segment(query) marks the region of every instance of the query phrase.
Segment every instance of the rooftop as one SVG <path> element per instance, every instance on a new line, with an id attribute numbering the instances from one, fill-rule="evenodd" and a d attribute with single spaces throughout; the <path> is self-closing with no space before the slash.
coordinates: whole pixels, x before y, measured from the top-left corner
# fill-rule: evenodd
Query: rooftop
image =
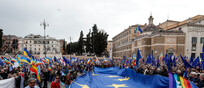
<path id="1" fill-rule="evenodd" d="M 163 29 L 166 30 L 173 29 L 173 28 L 186 24 L 190 22 L 193 22 L 199 19 L 200 19 L 204 18 L 204 15 L 199 15 L 192 17 L 188 19 L 177 23 L 178 24 L 171 25 Z"/>

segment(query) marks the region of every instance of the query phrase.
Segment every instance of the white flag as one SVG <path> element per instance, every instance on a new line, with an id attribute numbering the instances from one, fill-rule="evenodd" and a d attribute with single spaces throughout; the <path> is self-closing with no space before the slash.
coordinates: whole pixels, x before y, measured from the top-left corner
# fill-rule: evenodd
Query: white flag
<path id="1" fill-rule="evenodd" d="M 12 67 L 14 68 L 15 66 L 17 68 L 19 65 L 18 61 L 17 63 L 16 61 Z"/>
<path id="2" fill-rule="evenodd" d="M 15 86 L 15 79 L 14 78 L 10 78 L 8 79 L 0 80 L 0 88 L 14 88 Z"/>

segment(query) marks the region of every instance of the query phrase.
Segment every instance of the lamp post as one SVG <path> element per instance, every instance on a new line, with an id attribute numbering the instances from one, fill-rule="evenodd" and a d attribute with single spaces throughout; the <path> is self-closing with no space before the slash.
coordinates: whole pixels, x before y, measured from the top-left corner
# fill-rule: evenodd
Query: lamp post
<path id="1" fill-rule="evenodd" d="M 41 26 L 43 26 L 44 30 L 44 51 L 45 49 L 44 54 L 46 58 L 46 40 L 45 31 L 46 27 L 50 26 L 49 25 L 46 21 L 45 23 L 45 19 L 40 25 Z"/>

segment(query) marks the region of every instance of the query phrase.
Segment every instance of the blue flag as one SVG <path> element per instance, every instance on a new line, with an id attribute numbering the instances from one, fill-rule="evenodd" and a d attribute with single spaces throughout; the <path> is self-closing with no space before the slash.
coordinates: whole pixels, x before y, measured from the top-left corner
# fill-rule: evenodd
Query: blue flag
<path id="1" fill-rule="evenodd" d="M 174 67 L 176 67 L 176 58 L 174 57 L 172 62 Z"/>
<path id="2" fill-rule="evenodd" d="M 55 56 L 54 57 L 54 61 L 58 63 L 59 65 L 59 62 Z"/>
<path id="3" fill-rule="evenodd" d="M 181 54 L 180 56 L 184 64 L 184 66 L 188 68 L 188 67 L 192 67 L 182 56 Z"/>
<path id="4" fill-rule="evenodd" d="M 204 71 L 204 61 L 200 61 L 202 62 L 202 68 Z"/>
<path id="5" fill-rule="evenodd" d="M 194 57 L 192 56 L 191 55 L 190 62 L 191 64 L 194 60 Z"/>
<path id="6" fill-rule="evenodd" d="M 151 61 L 153 66 L 157 65 L 155 63 L 155 59 L 152 54 L 152 58 Z"/>
<path id="7" fill-rule="evenodd" d="M 139 64 L 139 60 L 142 58 L 140 53 L 139 49 L 138 49 L 136 61 L 136 65 L 138 68 Z"/>
<path id="8" fill-rule="evenodd" d="M 140 26 L 138 26 L 138 31 L 139 29 L 140 33 L 143 33 L 142 28 L 141 30 Z"/>
<path id="9" fill-rule="evenodd" d="M 67 60 L 63 55 L 63 58 L 64 62 L 70 66 L 71 66 L 71 62 L 70 64 L 69 60 Z"/>
<path id="10" fill-rule="evenodd" d="M 3 66 L 5 64 L 2 60 L 1 58 L 0 60 L 0 65 Z"/>
<path id="11" fill-rule="evenodd" d="M 169 86 L 169 78 L 167 77 L 162 76 L 158 75 L 144 75 L 136 72 L 129 68 L 127 69 L 119 69 L 119 67 L 102 68 L 94 67 L 94 70 L 92 71 L 90 71 L 83 75 L 76 78 L 72 83 L 70 86 L 70 88 L 168 88 Z"/>
<path id="12" fill-rule="evenodd" d="M 146 61 L 146 64 L 151 64 L 151 56 L 150 53 Z"/>
<path id="13" fill-rule="evenodd" d="M 192 65 L 195 69 L 197 65 L 198 66 L 200 67 L 200 64 L 199 57 L 198 57 L 193 61 Z"/>

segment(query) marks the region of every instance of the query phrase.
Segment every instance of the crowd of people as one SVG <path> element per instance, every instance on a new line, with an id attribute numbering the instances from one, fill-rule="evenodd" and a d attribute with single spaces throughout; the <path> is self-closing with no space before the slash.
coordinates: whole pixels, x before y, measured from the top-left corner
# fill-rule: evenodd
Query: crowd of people
<path id="1" fill-rule="evenodd" d="M 70 66 L 67 64 L 65 64 L 53 62 L 51 71 L 50 69 L 49 71 L 49 64 L 40 65 L 40 76 L 41 80 L 40 83 L 37 79 L 37 75 L 33 72 L 29 70 L 30 66 L 26 64 L 20 67 L 15 68 L 11 68 L 8 64 L 3 66 L 0 66 L 1 71 L 0 74 L 0 80 L 11 78 L 15 77 L 16 82 L 15 83 L 16 88 L 20 88 L 20 83 L 22 79 L 25 82 L 23 83 L 25 88 L 48 88 L 48 86 L 52 88 L 60 88 L 60 85 L 64 85 L 65 87 L 66 88 L 70 87 L 69 86 L 77 77 L 87 73 L 87 72 L 93 70 L 95 66 L 96 67 L 106 68 L 109 67 L 113 67 L 117 66 L 121 68 L 130 68 L 134 70 L 138 73 L 140 73 L 146 75 L 159 75 L 168 77 L 168 73 L 170 72 L 178 74 L 180 76 L 185 77 L 189 80 L 193 82 L 200 88 L 204 87 L 204 70 L 202 70 L 199 66 L 195 68 L 185 68 L 184 64 L 181 59 L 177 60 L 177 62 L 176 66 L 171 66 L 170 70 L 167 65 L 166 66 L 165 61 L 161 61 L 161 62 L 160 66 L 155 65 L 146 63 L 144 60 L 140 60 L 138 66 L 136 66 L 131 63 L 127 63 L 123 62 L 120 60 L 113 59 L 112 61 L 107 62 L 103 62 L 103 60 L 99 63 L 91 63 L 87 64 L 87 62 L 82 62 L 74 63 Z M 51 85 L 47 85 L 50 81 Z"/>

